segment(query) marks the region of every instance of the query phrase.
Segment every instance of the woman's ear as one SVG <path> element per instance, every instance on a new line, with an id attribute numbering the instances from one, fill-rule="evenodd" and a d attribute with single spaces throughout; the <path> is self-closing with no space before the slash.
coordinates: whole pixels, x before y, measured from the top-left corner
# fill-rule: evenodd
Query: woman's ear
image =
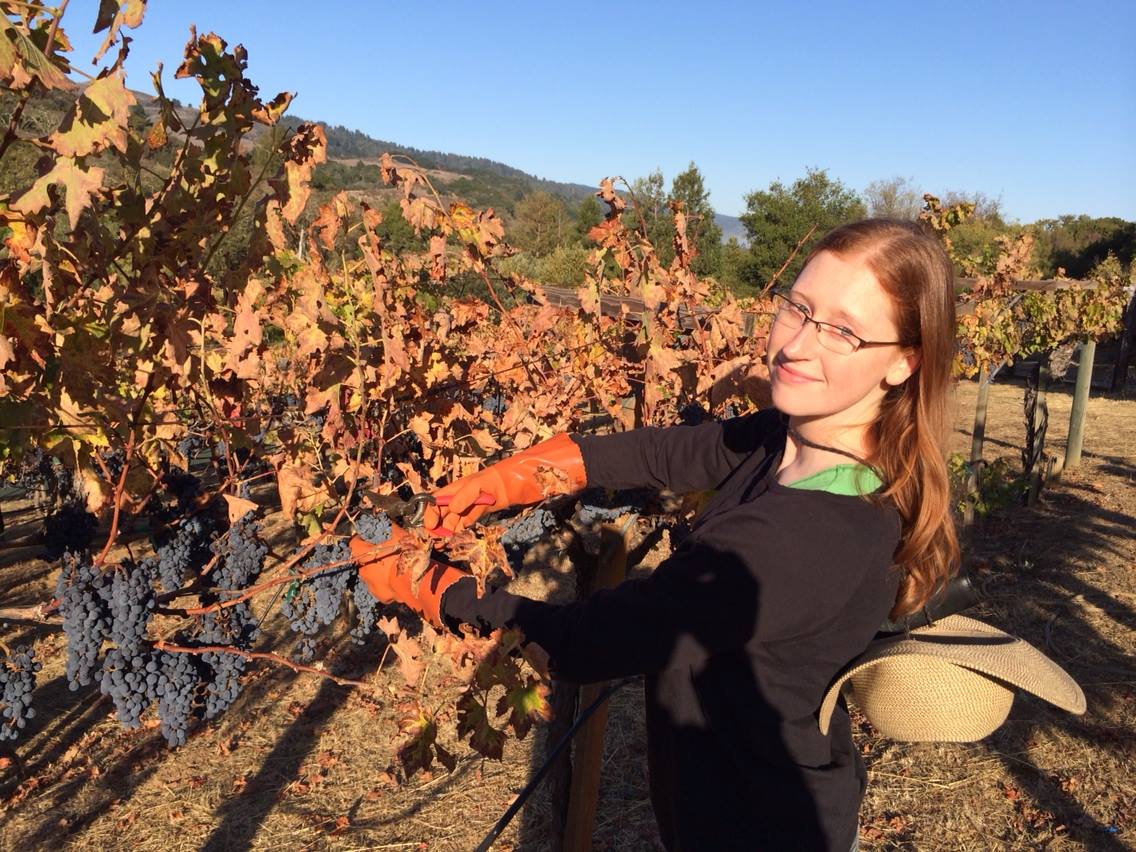
<path id="1" fill-rule="evenodd" d="M 920 349 L 911 348 L 901 351 L 900 355 L 893 363 L 885 377 L 885 382 L 891 386 L 898 386 L 902 384 L 915 373 L 921 361 Z"/>

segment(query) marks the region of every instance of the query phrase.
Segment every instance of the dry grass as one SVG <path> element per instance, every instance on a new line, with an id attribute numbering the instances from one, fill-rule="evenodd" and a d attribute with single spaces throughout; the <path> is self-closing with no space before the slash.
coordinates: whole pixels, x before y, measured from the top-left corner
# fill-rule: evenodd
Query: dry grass
<path id="1" fill-rule="evenodd" d="M 546 745 L 541 732 L 507 743 L 504 762 L 485 761 L 454 745 L 461 758 L 454 772 L 422 773 L 400 786 L 387 773 L 396 732 L 393 711 L 382 699 L 393 676 L 377 668 L 381 645 L 355 648 L 341 635 L 328 640 L 324 653 L 334 671 L 373 683 L 372 694 L 274 668 L 259 668 L 239 702 L 219 723 L 202 726 L 184 747 L 170 752 L 154 728 L 125 733 L 113 720 L 112 708 L 92 690 L 69 693 L 63 678 L 63 636 L 7 626 L 0 635 L 8 643 L 36 636 L 45 665 L 36 697 L 40 715 L 19 750 L 27 772 L 21 780 L 14 764 L 0 771 L 0 847 L 162 850 L 217 849 L 472 849 L 528 780 Z M 1024 637 L 1065 666 L 1084 687 L 1090 708 L 1084 717 L 1072 717 L 1029 697 L 1019 697 L 1006 724 L 988 740 L 972 744 L 901 744 L 882 739 L 860 718 L 857 733 L 872 779 L 862 815 L 862 843 L 866 849 L 1124 849 L 1136 838 L 1136 656 L 1136 401 L 1099 398 L 1091 401 L 1084 463 L 1048 487 L 1039 506 L 1006 508 L 977 526 L 970 548 L 975 574 L 988 599 L 978 616 Z M 655 849 L 658 844 L 647 796 L 641 687 L 631 686 L 614 695 L 607 734 L 594 846 L 598 849 Z M 1022 433 L 1019 386 L 998 385 L 991 396 L 987 457 L 1016 456 Z M 54 580 L 47 563 L 9 551 L 0 581 L 5 606 L 40 600 Z M 494 848 L 532 850 L 549 849 L 549 802 L 540 790 Z M 520 592 L 553 600 L 570 594 L 571 577 L 562 566 L 516 580 Z M 1051 447 L 1063 442 L 1070 397 L 1063 391 L 1050 393 Z M 961 387 L 958 450 L 968 446 L 974 387 Z M 268 644 L 290 642 L 278 616 L 267 620 Z M 19 533 L 19 516 L 8 515 L 11 536 Z M 666 551 L 660 544 L 648 564 Z"/>

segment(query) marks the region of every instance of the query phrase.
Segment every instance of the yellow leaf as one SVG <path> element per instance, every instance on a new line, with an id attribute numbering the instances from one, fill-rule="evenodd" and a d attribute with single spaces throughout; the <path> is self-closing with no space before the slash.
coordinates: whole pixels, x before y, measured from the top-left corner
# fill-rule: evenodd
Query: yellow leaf
<path id="1" fill-rule="evenodd" d="M 223 495 L 227 505 L 228 517 L 230 525 L 234 524 L 248 513 L 257 509 L 257 504 L 250 500 L 231 495 Z"/>
<path id="2" fill-rule="evenodd" d="M 146 6 L 146 0 L 102 0 L 93 32 L 97 33 L 108 28 L 108 33 L 93 60 L 96 64 L 117 38 L 120 28 L 125 25 L 130 28 L 136 28 L 141 24 Z"/>
<path id="3" fill-rule="evenodd" d="M 101 151 L 109 144 L 125 153 L 127 144 L 127 129 L 130 107 L 137 102 L 125 85 L 124 72 L 117 72 L 97 79 L 85 87 L 64 121 L 63 128 L 49 136 L 50 145 L 61 155 L 71 157 L 80 157 Z"/>
<path id="4" fill-rule="evenodd" d="M 72 90 L 76 86 L 43 52 L 24 32 L 4 16 L 0 21 L 0 80 L 6 84 L 6 88 L 25 89 L 36 77 L 48 89 Z"/>
<path id="5" fill-rule="evenodd" d="M 51 171 L 37 179 L 30 189 L 12 204 L 12 209 L 28 215 L 37 213 L 52 202 L 48 190 L 51 185 L 57 184 L 63 187 L 65 194 L 65 207 L 67 211 L 71 230 L 77 227 L 79 216 L 90 203 L 91 196 L 101 187 L 105 171 L 98 167 L 82 168 L 72 157 L 62 157 L 56 160 Z"/>

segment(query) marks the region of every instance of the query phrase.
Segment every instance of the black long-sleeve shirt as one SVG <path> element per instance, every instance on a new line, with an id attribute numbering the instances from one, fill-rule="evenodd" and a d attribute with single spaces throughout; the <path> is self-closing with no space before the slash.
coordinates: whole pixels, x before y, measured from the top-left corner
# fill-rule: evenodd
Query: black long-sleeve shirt
<path id="1" fill-rule="evenodd" d="M 775 481 L 787 434 L 783 416 L 770 409 L 726 422 L 575 438 L 582 452 L 589 486 L 620 488 L 658 486 L 681 492 L 714 489 L 718 492 L 696 522 L 689 537 L 652 573 L 566 606 L 535 601 L 496 589 L 477 599 L 472 581 L 459 581 L 442 600 L 445 617 L 489 629 L 515 625 L 549 653 L 552 674 L 567 681 L 594 682 L 644 672 L 651 800 L 665 845 L 672 850 L 769 849 L 848 849 L 855 836 L 865 771 L 852 745 L 848 715 L 839 707 L 827 735 L 820 735 L 816 715 L 824 689 L 840 668 L 867 646 L 895 600 L 898 576 L 890 567 L 901 529 L 895 508 L 859 497 L 787 487 Z"/>

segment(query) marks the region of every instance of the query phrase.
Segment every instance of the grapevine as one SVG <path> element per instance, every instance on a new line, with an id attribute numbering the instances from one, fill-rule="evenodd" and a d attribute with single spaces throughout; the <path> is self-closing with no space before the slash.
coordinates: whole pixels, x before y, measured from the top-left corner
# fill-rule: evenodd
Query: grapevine
<path id="1" fill-rule="evenodd" d="M 249 57 L 214 34 L 192 34 L 175 75 L 199 83 L 201 102 L 187 113 L 166 96 L 159 71 L 144 128 L 129 122 L 137 97 L 126 84 L 124 31 L 115 26 L 93 81 L 77 90 L 67 77 L 69 42 L 61 36 L 47 53 L 41 34 L 60 19 L 30 3 L 27 20 L 6 20 L 19 37 L 17 97 L 50 93 L 73 101 L 52 132 L 32 132 L 16 123 L 2 150 L 17 141 L 43 155 L 42 168 L 20 189 L 0 198 L 3 365 L 0 380 L 6 422 L 41 426 L 0 431 L 0 459 L 45 514 L 46 556 L 60 561 L 54 596 L 67 643 L 66 678 L 73 691 L 97 682 L 125 726 L 138 726 L 155 705 L 162 734 L 172 746 L 185 742 L 194 718 L 215 719 L 236 701 L 253 660 L 290 664 L 261 649 L 260 619 L 276 607 L 298 635 L 298 656 L 310 660 L 349 600 L 354 641 L 380 630 L 404 672 L 407 740 L 397 749 L 407 775 L 431 764 L 439 718 L 459 717 L 459 735 L 484 753 L 499 753 L 504 734 L 484 711 L 491 686 L 531 692 L 534 717 L 549 709 L 514 655 L 518 636 L 454 637 L 424 627 L 414 646 L 359 578 L 345 536 L 354 533 L 378 545 L 390 538 L 389 499 L 433 490 L 495 458 L 561 432 L 705 422 L 744 411 L 747 381 L 763 376 L 760 356 L 771 313 L 767 296 L 741 303 L 694 273 L 682 208 L 675 208 L 675 260 L 664 264 L 644 232 L 630 224 L 618 179 L 602 180 L 597 195 L 607 208 L 570 308 L 553 306 L 540 283 L 501 269 L 511 251 L 500 216 L 438 192 L 427 172 L 403 157 L 383 156 L 380 176 L 424 250 L 391 251 L 380 236 L 378 211 L 351 194 L 312 203 L 310 177 L 328 155 L 323 129 L 312 123 L 282 124 L 292 94 L 263 98 L 246 74 Z M 1095 285 L 1019 298 L 1010 291 L 1029 252 L 1008 242 L 994 271 L 968 296 L 959 327 L 959 374 L 970 375 L 1024 353 L 1117 330 L 1126 284 L 1116 263 L 1101 265 Z M 569 520 L 547 505 L 517 515 L 505 530 L 475 529 L 484 557 L 469 566 L 482 585 L 504 556 L 516 567 L 532 545 Z M 10 739 L 28 717 L 35 665 L 31 650 L 19 649 L 4 660 L 5 734 Z M 588 493 L 573 513 L 583 526 L 658 508 L 650 495 Z M 444 686 L 468 688 L 458 673 L 485 666 L 482 684 L 445 711 L 425 694 L 415 660 L 450 660 L 430 669 Z M 255 497 L 279 511 L 295 535 L 270 551 L 249 502 L 225 521 L 226 500 L 246 500 Z M 121 554 L 120 520 L 151 523 L 151 554 Z M 928 205 L 933 227 L 943 230 L 965 213 Z M 636 301 L 635 312 L 603 309 L 610 296 Z M 457 281 L 481 284 L 486 299 L 463 296 Z M 509 721 L 519 737 L 532 718 Z"/>

